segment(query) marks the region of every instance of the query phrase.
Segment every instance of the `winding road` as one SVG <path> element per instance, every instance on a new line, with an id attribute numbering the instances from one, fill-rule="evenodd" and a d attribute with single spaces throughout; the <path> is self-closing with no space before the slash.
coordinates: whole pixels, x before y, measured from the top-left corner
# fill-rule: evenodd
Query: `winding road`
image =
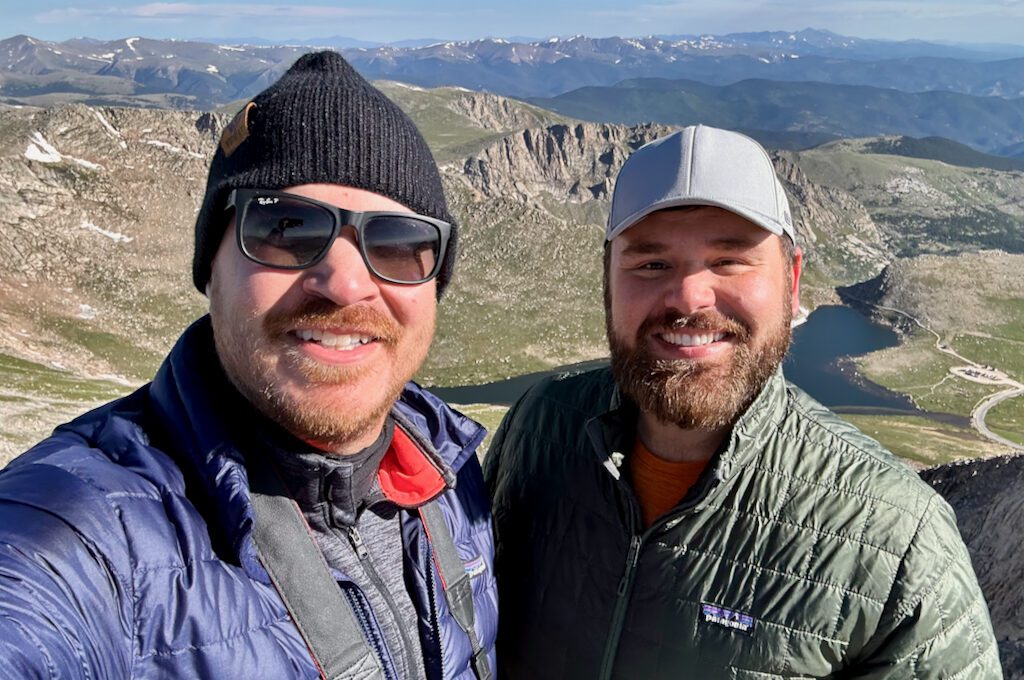
<path id="1" fill-rule="evenodd" d="M 859 300 L 865 304 L 901 315 L 909 319 L 919 327 L 935 337 L 935 347 L 939 351 L 955 357 L 968 365 L 950 368 L 950 372 L 958 377 L 977 383 L 995 385 L 1004 385 L 1008 388 L 983 398 L 975 405 L 971 413 L 972 425 L 981 435 L 992 441 L 1018 452 L 1024 452 L 1024 445 L 1008 439 L 994 432 L 987 426 L 985 419 L 989 410 L 1005 400 L 1024 395 L 1024 384 L 1012 379 L 1003 372 L 979 364 L 959 354 L 951 347 L 943 342 L 939 333 L 926 326 L 918 319 L 905 311 L 880 304 Z"/>
<path id="2" fill-rule="evenodd" d="M 988 428 L 985 422 L 985 417 L 991 408 L 1004 400 L 1024 395 L 1024 384 L 1016 386 L 989 396 L 976 405 L 972 413 L 972 425 L 984 436 L 1019 452 L 1024 452 L 1024 447 L 993 432 Z"/>

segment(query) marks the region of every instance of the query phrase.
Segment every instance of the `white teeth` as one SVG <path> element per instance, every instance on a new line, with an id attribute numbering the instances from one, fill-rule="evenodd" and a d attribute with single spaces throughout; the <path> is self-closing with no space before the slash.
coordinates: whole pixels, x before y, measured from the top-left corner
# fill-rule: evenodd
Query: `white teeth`
<path id="1" fill-rule="evenodd" d="M 313 341 L 328 347 L 339 350 L 350 350 L 362 345 L 372 342 L 375 339 L 371 336 L 355 335 L 348 334 L 340 335 L 318 329 L 313 330 L 305 329 L 294 331 L 297 337 L 304 341 Z"/>
<path id="2" fill-rule="evenodd" d="M 696 334 L 692 335 L 683 333 L 663 333 L 661 337 L 667 342 L 671 344 L 688 347 L 695 346 L 701 346 L 722 340 L 726 334 L 722 332 L 716 332 L 712 333 Z"/>

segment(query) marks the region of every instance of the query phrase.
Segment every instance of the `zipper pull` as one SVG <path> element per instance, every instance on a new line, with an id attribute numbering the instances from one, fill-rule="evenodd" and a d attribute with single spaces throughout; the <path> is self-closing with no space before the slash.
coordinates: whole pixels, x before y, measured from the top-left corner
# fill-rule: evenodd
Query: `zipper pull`
<path id="1" fill-rule="evenodd" d="M 641 540 L 641 536 L 635 535 L 632 537 L 630 551 L 632 556 L 630 564 L 631 569 L 636 567 L 638 563 Z"/>
<path id="2" fill-rule="evenodd" d="M 358 557 L 362 560 L 366 559 L 368 556 L 368 551 L 367 551 L 360 535 L 353 525 L 352 527 L 348 527 L 347 533 L 350 541 Z"/>
<path id="3" fill-rule="evenodd" d="M 617 589 L 616 594 L 620 597 L 624 594 L 628 586 L 629 581 L 638 562 L 640 546 L 641 541 L 640 536 L 635 535 L 631 537 L 630 547 L 627 554 L 626 567 Z"/>

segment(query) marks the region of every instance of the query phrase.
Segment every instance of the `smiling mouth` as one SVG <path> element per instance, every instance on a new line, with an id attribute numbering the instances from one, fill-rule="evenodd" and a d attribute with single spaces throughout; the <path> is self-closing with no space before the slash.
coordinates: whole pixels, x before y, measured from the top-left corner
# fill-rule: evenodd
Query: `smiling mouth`
<path id="1" fill-rule="evenodd" d="M 664 332 L 658 335 L 665 343 L 677 346 L 686 347 L 698 347 L 711 344 L 722 340 L 731 335 L 729 333 L 718 331 L 707 331 L 698 333 Z"/>
<path id="2" fill-rule="evenodd" d="M 313 342 L 329 348 L 341 351 L 349 351 L 378 340 L 378 336 L 358 334 L 337 334 L 319 329 L 303 329 L 290 332 L 298 339 L 307 342 Z"/>

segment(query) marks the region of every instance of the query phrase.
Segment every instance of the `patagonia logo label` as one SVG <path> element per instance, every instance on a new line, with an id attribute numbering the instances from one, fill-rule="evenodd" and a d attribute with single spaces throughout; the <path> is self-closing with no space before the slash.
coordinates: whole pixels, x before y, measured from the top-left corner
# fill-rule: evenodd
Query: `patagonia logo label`
<path id="1" fill-rule="evenodd" d="M 472 577 L 476 577 L 482 574 L 487 570 L 487 566 L 483 556 L 478 556 L 464 563 L 465 572 Z"/>
<path id="2" fill-rule="evenodd" d="M 239 111 L 229 124 L 225 128 L 222 133 L 220 142 L 220 146 L 225 156 L 230 156 L 248 137 L 250 133 L 248 122 L 249 112 L 256 107 L 255 103 L 249 102 L 243 109 Z"/>
<path id="3" fill-rule="evenodd" d="M 753 633 L 756 621 L 753 617 L 747 614 L 708 603 L 702 603 L 702 618 L 703 622 L 741 632 L 748 635 Z"/>

